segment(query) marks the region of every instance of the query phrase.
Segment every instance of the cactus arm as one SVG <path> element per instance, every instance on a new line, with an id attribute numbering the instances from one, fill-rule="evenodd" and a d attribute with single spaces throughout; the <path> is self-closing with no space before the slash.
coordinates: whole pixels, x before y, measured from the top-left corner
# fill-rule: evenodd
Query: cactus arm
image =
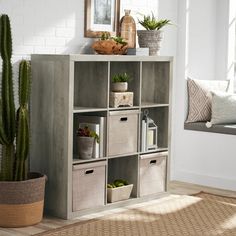
<path id="1" fill-rule="evenodd" d="M 0 19 L 1 44 L 0 49 L 1 56 L 3 61 L 2 80 L 2 114 L 4 114 L 2 117 L 2 122 L 4 130 L 8 140 L 8 143 L 13 143 L 15 136 L 15 112 L 14 97 L 12 77 L 12 67 L 11 63 L 12 49 L 12 41 L 11 34 L 10 21 L 7 15 L 2 15 Z"/>
<path id="2" fill-rule="evenodd" d="M 20 64 L 19 71 L 19 99 L 20 107 L 17 112 L 17 121 L 16 144 L 16 167 L 15 180 L 23 180 L 27 178 L 28 166 L 28 160 L 27 160 L 29 152 L 29 122 L 28 105 L 30 85 L 30 63 L 27 61 L 23 60 Z"/>
<path id="3" fill-rule="evenodd" d="M 16 169 L 15 180 L 24 180 L 26 176 L 25 170 L 25 166 L 27 159 L 29 151 L 29 136 L 28 117 L 28 113 L 26 108 L 24 108 L 20 107 L 18 111 L 18 123 L 17 127 L 16 146 Z"/>
<path id="4" fill-rule="evenodd" d="M 29 98 L 30 82 L 30 76 L 31 72 L 30 69 L 30 65 L 29 61 L 24 60 L 20 63 L 19 74 L 19 100 L 20 106 L 26 106 L 28 102 Z"/>

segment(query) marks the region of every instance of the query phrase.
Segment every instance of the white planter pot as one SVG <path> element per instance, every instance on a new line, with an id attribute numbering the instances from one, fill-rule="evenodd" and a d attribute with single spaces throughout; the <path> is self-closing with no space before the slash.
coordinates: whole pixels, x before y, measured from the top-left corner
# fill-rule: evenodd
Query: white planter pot
<path id="1" fill-rule="evenodd" d="M 137 33 L 138 37 L 138 41 L 140 48 L 149 48 L 149 55 L 158 55 L 158 53 L 160 49 L 160 45 L 163 38 L 163 32 L 160 30 L 138 30 Z"/>
<path id="2" fill-rule="evenodd" d="M 78 149 L 79 159 L 91 159 L 92 157 L 93 150 L 95 139 L 96 138 L 90 137 L 79 137 L 81 136 L 77 137 L 78 143 Z"/>
<path id="3" fill-rule="evenodd" d="M 128 89 L 128 83 L 126 82 L 115 82 L 117 83 L 112 83 L 112 91 L 115 92 L 126 92 Z"/>

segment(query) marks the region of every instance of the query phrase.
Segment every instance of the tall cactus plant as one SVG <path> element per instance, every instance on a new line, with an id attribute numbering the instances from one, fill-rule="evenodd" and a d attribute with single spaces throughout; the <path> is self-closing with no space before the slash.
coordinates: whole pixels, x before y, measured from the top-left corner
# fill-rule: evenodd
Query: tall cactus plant
<path id="1" fill-rule="evenodd" d="M 19 101 L 20 105 L 16 115 L 14 100 L 12 69 L 11 59 L 12 55 L 12 42 L 10 22 L 8 15 L 1 15 L 0 20 L 0 52 L 2 60 L 2 75 L 0 107 L 0 143 L 2 146 L 2 155 L 1 162 L 0 181 L 26 180 L 28 168 L 27 166 L 28 162 L 27 160 L 29 149 L 29 133 L 28 110 L 28 105 L 30 82 L 30 65 L 28 61 L 21 61 L 19 71 Z"/>

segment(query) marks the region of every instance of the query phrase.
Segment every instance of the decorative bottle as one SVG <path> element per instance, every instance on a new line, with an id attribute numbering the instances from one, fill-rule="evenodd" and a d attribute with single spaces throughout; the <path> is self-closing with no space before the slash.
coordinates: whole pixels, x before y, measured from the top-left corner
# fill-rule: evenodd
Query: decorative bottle
<path id="1" fill-rule="evenodd" d="M 134 20 L 132 16 L 130 15 L 131 11 L 132 10 L 123 10 L 125 11 L 125 15 L 121 18 L 120 25 L 120 36 L 126 40 L 128 44 L 128 48 L 136 48 L 136 25 Z"/>

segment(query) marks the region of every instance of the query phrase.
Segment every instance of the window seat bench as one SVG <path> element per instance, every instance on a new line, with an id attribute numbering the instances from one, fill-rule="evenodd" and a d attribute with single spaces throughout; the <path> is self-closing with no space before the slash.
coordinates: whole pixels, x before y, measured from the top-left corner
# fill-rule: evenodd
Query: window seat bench
<path id="1" fill-rule="evenodd" d="M 214 125 L 210 128 L 207 128 L 206 126 L 206 122 L 195 122 L 193 123 L 185 123 L 184 125 L 184 129 L 187 130 L 201 131 L 206 132 L 220 133 L 225 134 L 236 135 L 236 124 L 218 125 Z"/>

